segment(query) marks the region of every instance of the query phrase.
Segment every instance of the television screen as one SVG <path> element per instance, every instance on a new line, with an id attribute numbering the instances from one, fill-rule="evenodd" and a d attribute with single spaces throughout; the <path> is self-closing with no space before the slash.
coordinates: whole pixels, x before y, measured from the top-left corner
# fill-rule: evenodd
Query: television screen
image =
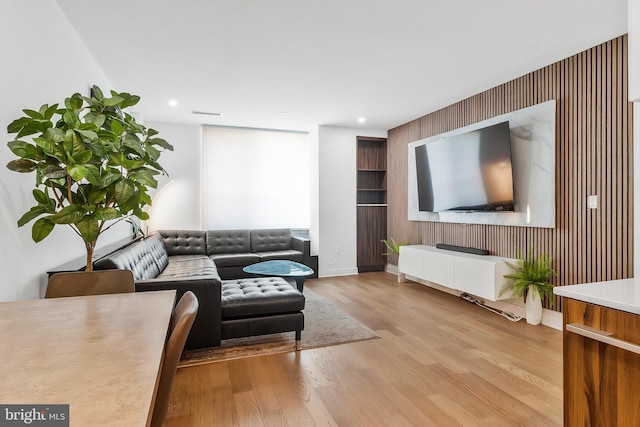
<path id="1" fill-rule="evenodd" d="M 462 211 L 467 212 L 491 212 L 514 211 L 514 202 L 509 121 L 439 140 L 415 147 L 419 210 L 430 212 Z"/>

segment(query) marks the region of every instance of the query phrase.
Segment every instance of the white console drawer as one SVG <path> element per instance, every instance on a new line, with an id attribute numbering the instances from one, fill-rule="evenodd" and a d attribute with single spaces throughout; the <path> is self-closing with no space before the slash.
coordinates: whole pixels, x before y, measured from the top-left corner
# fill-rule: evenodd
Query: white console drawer
<path id="1" fill-rule="evenodd" d="M 448 287 L 454 287 L 455 282 L 454 267 L 454 258 L 447 254 L 444 254 L 432 252 L 424 252 L 424 279 Z"/>
<path id="2" fill-rule="evenodd" d="M 423 278 L 424 274 L 424 251 L 415 247 L 401 246 L 400 249 L 400 255 L 398 264 L 398 268 L 401 273 L 419 278 Z"/>
<path id="3" fill-rule="evenodd" d="M 496 281 L 496 264 L 493 262 L 487 262 L 480 260 L 461 258 L 456 258 L 455 262 L 456 268 L 454 269 L 455 275 L 455 288 L 461 291 L 492 300 L 496 300 L 497 296 L 494 286 L 487 286 L 487 284 L 494 284 Z"/>

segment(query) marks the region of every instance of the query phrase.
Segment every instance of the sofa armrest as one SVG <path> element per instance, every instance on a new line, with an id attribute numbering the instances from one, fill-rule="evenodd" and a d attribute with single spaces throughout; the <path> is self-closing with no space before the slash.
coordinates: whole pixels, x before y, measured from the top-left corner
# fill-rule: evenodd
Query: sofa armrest
<path id="1" fill-rule="evenodd" d="M 303 253 L 303 263 L 313 269 L 315 272 L 313 277 L 317 277 L 317 271 L 315 271 L 317 268 L 317 261 L 313 259 L 310 253 L 310 239 L 296 236 L 291 236 L 291 243 L 292 249 L 300 251 Z"/>
<path id="2" fill-rule="evenodd" d="M 305 238 L 296 236 L 291 236 L 291 248 L 299 251 L 303 253 L 306 259 L 310 254 L 310 239 Z"/>
<path id="3" fill-rule="evenodd" d="M 136 292 L 176 289 L 176 304 L 185 292 L 192 291 L 198 299 L 199 309 L 191 330 L 185 345 L 185 349 L 205 348 L 219 346 L 221 338 L 221 281 L 215 277 L 199 277 L 168 279 L 155 279 L 139 280 L 135 282 Z"/>

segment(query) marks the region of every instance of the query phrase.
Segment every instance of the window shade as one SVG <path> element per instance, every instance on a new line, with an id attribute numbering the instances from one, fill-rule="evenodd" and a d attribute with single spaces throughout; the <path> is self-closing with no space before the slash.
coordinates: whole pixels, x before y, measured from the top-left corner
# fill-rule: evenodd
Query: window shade
<path id="1" fill-rule="evenodd" d="M 203 127 L 204 160 L 203 171 L 204 178 L 203 187 L 203 223 L 208 229 L 263 228 L 309 228 L 309 170 L 307 133 L 237 128 Z"/>

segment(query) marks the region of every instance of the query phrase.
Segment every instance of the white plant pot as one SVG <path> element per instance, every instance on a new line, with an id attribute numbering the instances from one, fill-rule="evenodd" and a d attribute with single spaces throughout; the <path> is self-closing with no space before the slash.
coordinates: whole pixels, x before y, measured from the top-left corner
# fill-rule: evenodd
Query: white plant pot
<path id="1" fill-rule="evenodd" d="M 537 291 L 533 288 L 529 288 L 527 293 L 526 302 L 526 320 L 528 324 L 534 325 L 538 325 L 541 323 L 542 313 L 542 302 L 540 296 Z"/>

